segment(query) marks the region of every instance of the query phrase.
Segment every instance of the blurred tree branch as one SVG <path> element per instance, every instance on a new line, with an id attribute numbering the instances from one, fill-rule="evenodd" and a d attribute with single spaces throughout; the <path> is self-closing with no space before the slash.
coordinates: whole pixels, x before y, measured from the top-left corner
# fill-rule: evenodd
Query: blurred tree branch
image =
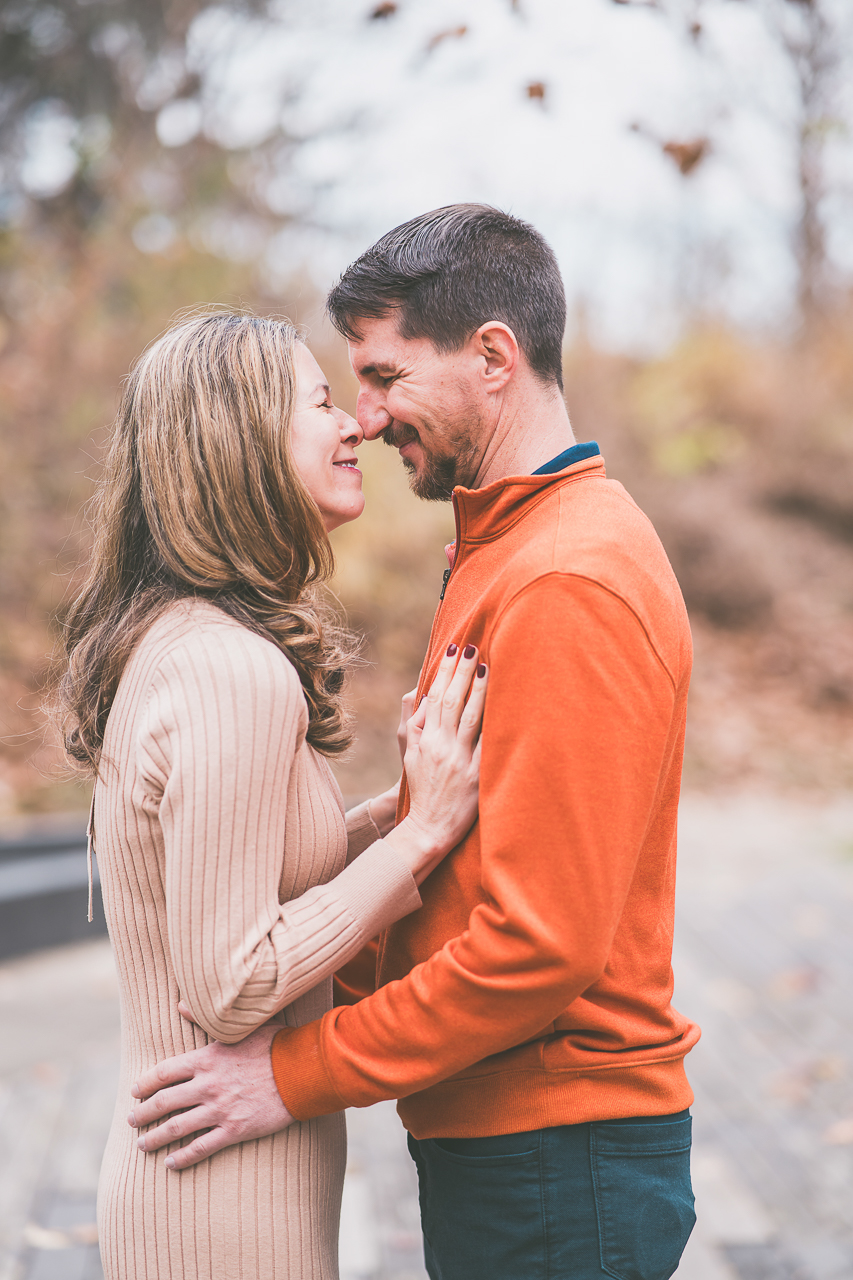
<path id="1" fill-rule="evenodd" d="M 98 214 L 107 188 L 129 147 L 154 142 L 154 112 L 171 99 L 189 95 L 195 87 L 186 67 L 186 39 L 193 21 L 209 4 L 202 0 L 69 0 L 61 6 L 40 0 L 14 0 L 0 9 L 0 215 L 5 222 L 29 208 L 45 221 L 73 222 L 82 229 Z M 32 147 L 40 140 L 64 148 L 64 163 L 54 160 L 54 176 L 32 173 Z M 227 9 L 242 13 L 263 12 L 265 0 L 228 0 Z"/>
<path id="2" fill-rule="evenodd" d="M 850 123 L 844 120 L 842 91 L 853 61 L 848 11 L 846 31 L 842 5 L 836 0 L 613 0 L 621 6 L 656 9 L 710 58 L 715 56 L 713 45 L 706 37 L 708 14 L 734 4 L 753 9 L 775 43 L 790 73 L 795 102 L 790 121 L 780 122 L 787 130 L 799 192 L 799 212 L 792 231 L 792 248 L 797 266 L 797 301 L 800 318 L 807 325 L 824 314 L 834 301 L 829 266 L 824 204 L 831 190 L 826 151 L 833 135 L 850 130 Z M 663 150 L 675 160 L 684 176 L 688 176 L 709 151 L 708 139 L 701 139 L 702 149 L 691 163 L 682 163 L 692 144 L 679 141 L 662 143 Z"/>
<path id="3" fill-rule="evenodd" d="M 800 196 L 800 215 L 795 229 L 794 244 L 798 267 L 798 300 L 802 316 L 807 321 L 824 310 L 830 294 L 830 283 L 827 277 L 827 238 L 822 206 L 828 191 L 826 149 L 832 130 L 841 127 L 839 96 L 842 74 L 842 36 L 831 16 L 828 0 L 752 0 L 763 5 L 767 20 L 786 56 L 793 74 L 797 95 L 796 135 L 794 140 Z"/>

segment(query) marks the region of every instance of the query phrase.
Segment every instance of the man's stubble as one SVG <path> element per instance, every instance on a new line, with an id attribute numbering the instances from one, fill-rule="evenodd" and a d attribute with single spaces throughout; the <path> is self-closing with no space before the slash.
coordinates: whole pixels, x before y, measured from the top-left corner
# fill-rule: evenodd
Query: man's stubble
<path id="1" fill-rule="evenodd" d="M 425 445 L 419 432 L 410 426 L 390 427 L 382 434 L 386 445 L 398 448 L 416 440 L 422 451 L 423 465 L 419 468 L 408 458 L 401 459 L 409 477 L 410 487 L 417 497 L 427 501 L 450 501 L 455 486 L 471 487 L 476 476 L 478 449 L 474 423 L 467 420 L 454 425 L 454 429 L 446 431 L 447 449 L 439 453 Z"/>

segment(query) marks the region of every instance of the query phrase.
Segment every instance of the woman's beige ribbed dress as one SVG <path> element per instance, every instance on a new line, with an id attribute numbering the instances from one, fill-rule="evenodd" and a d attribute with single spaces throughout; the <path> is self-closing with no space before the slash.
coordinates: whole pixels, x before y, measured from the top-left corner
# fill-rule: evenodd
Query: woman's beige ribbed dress
<path id="1" fill-rule="evenodd" d="M 183 1173 L 166 1170 L 164 1152 L 143 1154 L 127 1121 L 133 1080 L 156 1061 L 217 1040 L 234 1043 L 273 1017 L 289 1027 L 317 1018 L 331 1007 L 331 973 L 387 925 L 421 905 L 411 872 L 377 834 L 364 805 L 345 818 L 340 792 L 326 761 L 306 743 L 307 707 L 296 671 L 282 652 L 205 602 L 186 602 L 171 607 L 147 632 L 125 670 L 109 718 L 95 803 L 96 848 L 106 913 L 118 968 L 122 1018 L 122 1063 L 116 1110 L 102 1169 L 99 1196 L 100 1241 L 105 1274 L 111 1280 L 336 1280 L 339 1208 L 345 1161 L 345 1127 L 342 1113 L 296 1124 L 275 1136 L 231 1147 Z M 176 1012 L 179 998 L 188 1003 L 198 1027 Z"/>

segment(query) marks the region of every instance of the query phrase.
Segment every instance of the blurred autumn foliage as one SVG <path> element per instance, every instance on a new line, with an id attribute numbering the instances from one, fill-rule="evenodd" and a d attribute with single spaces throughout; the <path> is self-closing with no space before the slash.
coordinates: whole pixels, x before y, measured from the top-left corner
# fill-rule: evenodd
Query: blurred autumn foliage
<path id="1" fill-rule="evenodd" d="M 853 770 L 853 315 L 840 314 L 796 339 L 761 342 L 723 329 L 698 329 L 665 355 L 645 360 L 602 352 L 581 335 L 566 352 L 566 395 L 577 437 L 599 440 L 611 474 L 622 481 L 656 524 L 675 566 L 690 610 L 697 647 L 686 780 L 699 785 L 755 783 L 806 788 L 848 786 Z M 0 331 L 0 696 L 3 718 L 0 763 L 3 808 L 28 811 L 78 804 L 79 791 L 61 780 L 59 751 L 38 709 L 57 619 L 86 551 L 89 531 L 79 512 L 89 494 L 121 379 L 132 360 L 180 308 L 204 301 L 274 310 L 244 268 L 185 246 L 143 255 L 116 228 L 92 237 L 74 254 L 49 237 L 6 236 L 0 258 L 9 306 Z M 335 589 L 353 624 L 366 634 L 365 665 L 354 676 L 352 690 L 360 725 L 360 743 L 340 774 L 348 795 L 386 784 L 395 766 L 393 735 L 399 696 L 415 682 L 444 567 L 443 544 L 453 536 L 449 507 L 419 503 L 409 492 L 394 452 L 375 444 L 362 449 L 368 507 L 362 520 L 335 535 L 340 568 Z M 313 344 L 341 403 L 353 409 L 354 390 L 342 345 L 320 328 Z"/>
<path id="2" fill-rule="evenodd" d="M 821 788 L 846 787 L 853 781 L 853 368 L 853 314 L 838 314 L 792 341 L 763 341 L 711 328 L 692 333 L 665 357 L 642 363 L 605 356 L 582 344 L 569 353 L 567 395 L 577 434 L 599 437 L 612 474 L 621 479 L 657 526 L 680 581 L 690 613 L 696 649 L 686 772 L 687 783 Z"/>
<path id="3" fill-rule="evenodd" d="M 234 269 L 216 260 L 189 252 L 155 262 L 127 246 L 126 237 L 113 233 L 88 238 L 84 251 L 70 250 L 51 236 L 9 234 L 0 238 L 0 256 L 5 312 L 0 318 L 0 660 L 0 807 L 25 809 L 76 803 L 76 788 L 56 787 L 59 755 L 38 709 L 53 639 L 53 621 L 72 585 L 74 568 L 85 561 L 89 533 L 81 509 L 90 495 L 106 427 L 115 412 L 119 384 L 134 358 L 179 308 L 196 299 L 239 301 Z"/>
<path id="4" fill-rule="evenodd" d="M 83 515 L 123 376 L 136 356 L 182 308 L 214 303 L 289 314 L 298 321 L 317 315 L 322 301 L 305 283 L 265 277 L 257 250 L 286 219 L 260 200 L 256 181 L 266 153 L 221 149 L 199 132 L 167 149 L 157 140 L 154 119 L 165 103 L 192 111 L 197 86 L 181 44 L 202 3 L 93 0 L 61 9 L 28 0 L 0 15 L 0 67 L 10 88 L 0 103 L 0 440 L 0 814 L 78 807 L 85 794 L 63 774 L 61 751 L 39 707 L 62 612 L 87 553 L 89 531 Z M 771 0 L 796 18 L 788 53 L 798 70 L 803 123 L 798 148 L 802 211 L 791 246 L 800 272 L 799 323 L 763 339 L 707 322 L 686 322 L 682 340 L 665 354 L 643 358 L 599 350 L 579 322 L 566 355 L 566 396 L 576 435 L 599 440 L 610 474 L 623 482 L 659 529 L 684 590 L 697 642 L 685 779 L 694 786 L 850 787 L 853 780 L 853 313 L 837 286 L 830 287 L 819 215 L 824 188 L 820 157 L 834 55 L 818 1 Z M 420 503 L 410 494 L 395 453 L 376 444 L 361 449 L 368 505 L 364 518 L 334 535 L 340 568 L 334 588 L 353 625 L 365 634 L 364 662 L 351 679 L 360 741 L 339 772 L 345 793 L 352 797 L 389 784 L 397 765 L 393 735 L 401 694 L 415 683 L 445 565 L 443 546 L 453 535 L 450 508 Z M 61 123 L 74 120 L 74 176 L 53 192 L 25 188 L 24 128 Z M 343 344 L 319 323 L 309 339 L 342 406 L 354 410 L 354 388 Z M 713 147 L 706 138 L 673 141 L 636 126 L 690 181 Z M 365 13 L 382 28 L 393 25 L 399 5 L 381 3 Z M 435 46 L 470 39 L 462 25 L 435 33 Z M 545 108 L 550 88 L 537 79 L 523 91 Z M 258 13 L 264 4 L 234 0 L 233 8 Z"/>

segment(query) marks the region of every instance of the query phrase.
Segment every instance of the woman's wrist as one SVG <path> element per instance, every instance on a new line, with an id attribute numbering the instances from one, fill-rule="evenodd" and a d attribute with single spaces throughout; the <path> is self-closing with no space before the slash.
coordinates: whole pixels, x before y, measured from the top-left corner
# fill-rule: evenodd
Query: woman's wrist
<path id="1" fill-rule="evenodd" d="M 399 780 L 393 787 L 368 801 L 368 812 L 372 821 L 379 831 L 382 837 L 387 836 L 394 828 L 396 819 L 397 803 L 400 785 Z"/>
<path id="2" fill-rule="evenodd" d="M 410 814 L 385 837 L 385 842 L 403 859 L 418 884 L 434 867 L 437 861 L 446 851 L 446 847 L 439 842 L 433 832 L 422 827 Z"/>

